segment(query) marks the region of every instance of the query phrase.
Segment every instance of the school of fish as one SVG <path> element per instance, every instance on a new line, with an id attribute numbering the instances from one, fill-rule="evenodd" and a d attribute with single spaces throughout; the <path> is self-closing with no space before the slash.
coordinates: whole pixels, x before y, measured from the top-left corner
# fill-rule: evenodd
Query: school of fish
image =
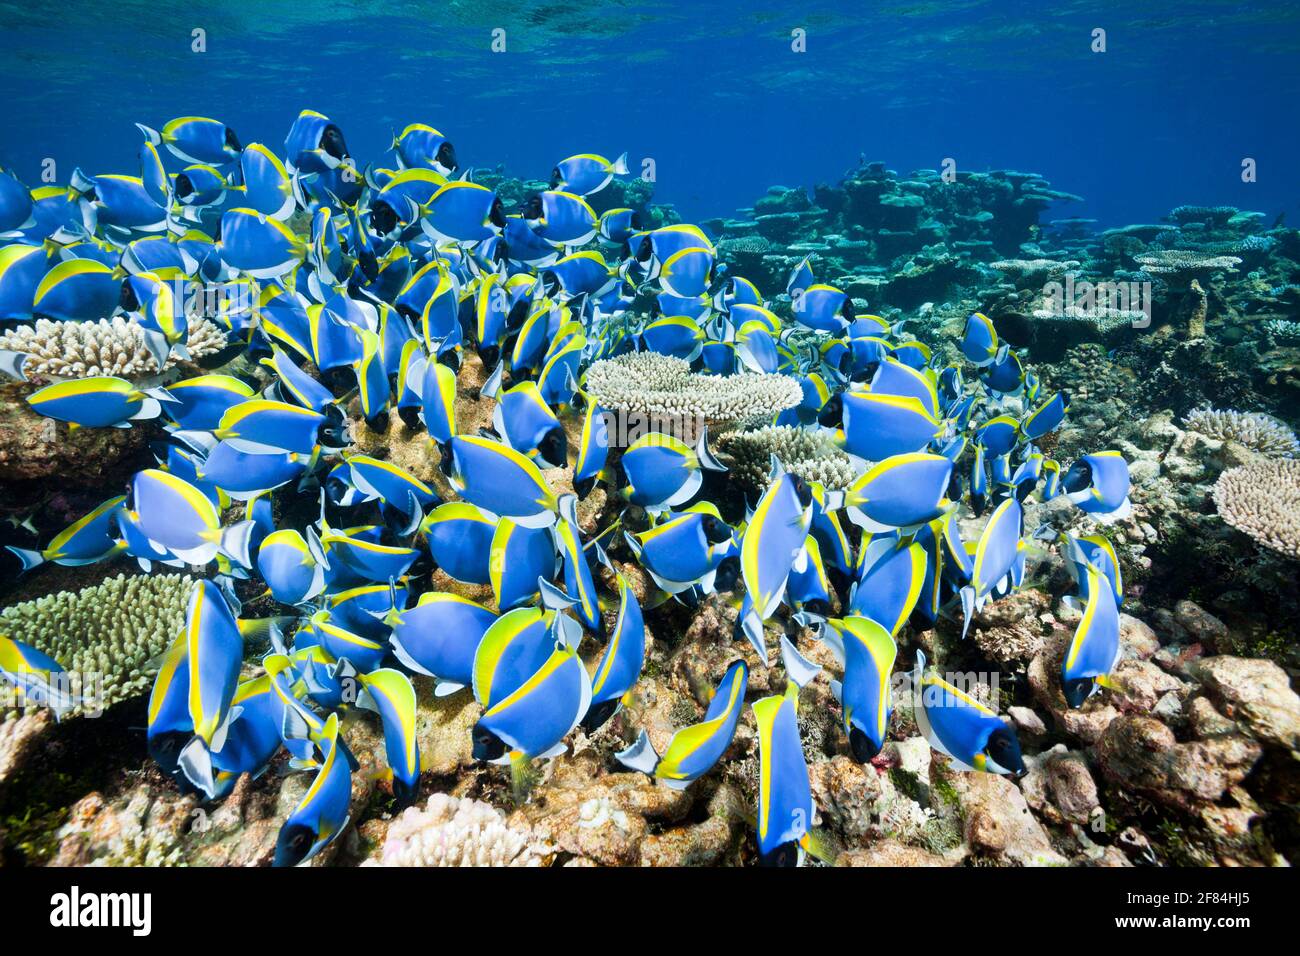
<path id="1" fill-rule="evenodd" d="M 717 592 L 737 609 L 736 635 L 767 665 L 770 626 L 824 642 L 843 669 L 830 684 L 853 757 L 870 762 L 884 746 L 893 709 L 899 633 L 959 612 L 964 619 L 1021 585 L 1028 550 L 1055 542 L 1075 579 L 1081 618 L 1063 664 L 1062 685 L 1072 707 L 1103 687 L 1119 655 L 1120 564 L 1106 536 L 1026 529 L 1024 502 L 1062 496 L 1103 523 L 1128 514 L 1129 474 L 1119 453 L 1100 450 L 1063 467 L 1035 444 L 1064 422 L 1070 396 L 1047 394 L 983 314 L 969 316 L 959 345 L 965 363 L 941 367 L 926 346 L 816 278 L 806 260 L 788 278 L 792 318 L 782 320 L 752 283 L 728 271 L 703 229 L 681 223 L 645 231 L 631 208 L 595 214 L 586 197 L 628 172 L 626 160 L 581 153 L 555 164 L 549 187 L 515 210 L 475 180 L 445 135 L 422 123 L 405 127 L 381 160 L 359 169 L 337 124 L 307 109 L 294 120 L 281 149 L 242 143 L 229 125 L 195 116 L 141 129 L 138 175 L 72 173 L 70 185 L 31 189 L 0 169 L 0 320 L 90 320 L 123 313 L 140 326 L 157 365 L 186 354 L 187 312 L 176 290 L 187 283 L 244 291 L 251 308 L 218 310 L 229 359 L 244 353 L 270 373 L 267 388 L 223 372 L 146 385 L 106 376 L 51 382 L 27 396 L 32 410 L 75 428 L 121 427 L 158 418 L 167 437 L 129 487 L 65 529 L 41 551 L 13 549 L 27 570 L 45 562 L 81 566 L 126 553 L 147 572 L 158 565 L 200 568 L 182 629 L 163 658 L 148 704 L 148 751 L 181 790 L 221 800 L 242 773 L 262 774 L 282 749 L 313 782 L 280 829 L 276 865 L 307 862 L 347 828 L 354 760 L 339 721 L 353 707 L 378 712 L 397 806 L 417 799 L 421 769 L 412 674 L 431 677 L 436 696 L 470 692 L 483 709 L 472 736 L 474 758 L 506 764 L 524 789 L 533 762 L 558 757 L 575 728 L 599 729 L 633 693 L 646 657 L 645 609 L 607 552 L 630 555 L 654 584 L 653 600 L 694 604 Z M 794 376 L 804 397 L 774 422 L 832 433 L 858 474 L 850 486 L 833 490 L 785 472 L 774 457 L 766 491 L 729 521 L 716 499 L 721 464 L 707 443 L 654 432 L 612 448 L 611 416 L 583 391 L 590 363 L 638 349 L 676 356 L 711 376 L 750 371 Z M 756 841 L 762 862 L 791 865 L 819 852 L 809 778 L 797 724 L 800 690 L 821 670 L 780 636 L 787 692 L 751 702 L 761 756 Z M 917 722 L 933 746 L 964 770 L 1020 775 L 1025 769 L 1013 724 L 935 673 L 918 650 L 910 682 Z M 724 674 L 700 723 L 680 729 L 660 755 L 644 732 L 616 759 L 670 787 L 687 788 L 724 757 L 746 705 L 747 664 L 739 657 Z M 427 441 L 456 494 L 449 500 L 396 464 L 357 452 L 353 429 L 386 430 L 392 411 Z M 25 700 L 65 713 L 76 707 L 56 660 L 0 634 L 0 672 Z M 457 369 L 471 352 L 492 372 L 482 396 L 495 402 L 492 428 L 464 434 L 456 421 Z M 627 520 L 621 533 L 584 534 L 575 506 L 601 483 Z M 258 581 L 282 612 L 272 619 L 241 619 L 235 582 Z M 433 566 L 459 581 L 491 587 L 496 608 L 425 587 Z M 306 496 L 303 522 L 277 526 L 274 503 Z M 571 466 L 574 494 L 556 494 L 543 471 Z M 963 541 L 957 517 L 989 513 L 978 541 Z M 23 380 L 25 355 L 4 353 L 0 370 Z M 260 677 L 242 677 L 248 656 L 261 655 Z M 589 664 L 579 652 L 586 641 L 604 646 Z M 343 407 L 356 398 L 363 420 L 350 421 Z"/>

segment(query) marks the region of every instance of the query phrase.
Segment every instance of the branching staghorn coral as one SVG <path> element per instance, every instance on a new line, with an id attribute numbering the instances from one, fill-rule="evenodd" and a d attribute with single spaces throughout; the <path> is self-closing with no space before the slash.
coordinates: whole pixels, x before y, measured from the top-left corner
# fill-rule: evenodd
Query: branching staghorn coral
<path id="1" fill-rule="evenodd" d="M 1281 319 L 1272 319 L 1264 321 L 1261 325 L 1266 331 L 1280 339 L 1289 340 L 1300 340 L 1300 321 Z"/>
<path id="2" fill-rule="evenodd" d="M 752 431 L 732 432 L 720 436 L 717 445 L 718 450 L 731 456 L 734 461 L 731 473 L 755 490 L 764 490 L 769 483 L 770 457 L 773 453 L 789 472 L 807 480 L 816 480 L 828 489 L 841 489 L 852 483 L 856 476 L 852 463 L 846 454 L 835 446 L 826 435 L 788 426 L 765 426 Z"/>
<path id="3" fill-rule="evenodd" d="M 158 373 L 157 364 L 146 348 L 141 326 L 118 315 L 111 319 L 83 322 L 64 322 L 39 319 L 32 326 L 19 326 L 0 335 L 0 349 L 28 354 L 24 374 L 69 378 L 80 378 L 106 375 L 127 378 L 140 378 Z M 187 344 L 192 358 L 197 359 L 217 352 L 226 346 L 226 338 L 217 325 L 206 319 L 191 320 Z M 175 364 L 174 355 L 168 358 L 168 368 Z"/>
<path id="4" fill-rule="evenodd" d="M 1300 561 L 1300 459 L 1269 459 L 1226 470 L 1215 484 L 1214 497 L 1219 514 L 1226 523 L 1248 534 L 1260 544 Z"/>
<path id="5" fill-rule="evenodd" d="M 504 816 L 489 804 L 470 799 L 461 799 L 442 793 L 432 794 L 424 809 L 408 808 L 391 824 L 379 858 L 366 861 L 366 866 L 412 867 L 449 867 L 470 866 L 533 867 L 546 865 L 552 853 L 551 847 L 534 840 L 530 832 L 516 830 L 506 825 Z"/>
<path id="6" fill-rule="evenodd" d="M 1300 445 L 1293 431 L 1283 422 L 1266 414 L 1254 412 L 1249 413 L 1232 410 L 1217 410 L 1206 406 L 1190 411 L 1183 422 L 1185 428 L 1212 439 L 1233 441 L 1271 458 L 1295 458 L 1300 456 Z"/>
<path id="7" fill-rule="evenodd" d="M 93 704 L 104 708 L 148 691 L 154 679 L 150 662 L 163 652 L 180 632 L 193 580 L 183 575 L 121 575 L 75 593 L 63 591 L 0 610 L 0 633 L 32 646 L 58 661 L 69 672 L 84 683 L 83 694 L 94 696 Z"/>
<path id="8" fill-rule="evenodd" d="M 795 378 L 783 375 L 745 373 L 727 376 L 693 374 L 685 360 L 652 352 L 637 352 L 593 363 L 586 373 L 586 387 L 595 402 L 611 411 L 643 415 L 653 419 L 702 419 L 708 423 L 724 423 L 769 418 L 778 412 L 798 404 L 803 394 Z"/>
<path id="9" fill-rule="evenodd" d="M 1019 285 L 1023 286 L 1043 283 L 1060 278 L 1069 272 L 1079 269 L 1081 263 L 1077 260 L 1066 260 L 1062 261 L 1044 258 L 1022 259 L 1001 260 L 990 263 L 989 267 L 1004 274 L 1007 278 Z"/>

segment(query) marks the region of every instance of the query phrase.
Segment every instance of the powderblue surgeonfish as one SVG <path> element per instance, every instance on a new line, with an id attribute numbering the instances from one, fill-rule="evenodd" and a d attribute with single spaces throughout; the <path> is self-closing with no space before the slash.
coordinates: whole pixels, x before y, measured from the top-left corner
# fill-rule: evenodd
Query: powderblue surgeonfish
<path id="1" fill-rule="evenodd" d="M 552 174 L 551 189 L 561 189 L 580 196 L 586 196 L 603 189 L 615 175 L 624 175 L 628 174 L 627 154 L 623 153 L 614 162 L 596 154 L 587 153 L 571 156 L 557 163 Z"/>
<path id="2" fill-rule="evenodd" d="M 547 527 L 529 527 L 504 517 L 498 523 L 490 544 L 489 577 L 498 607 L 504 611 L 532 601 L 539 595 L 539 577 L 548 581 L 555 576 L 559 559 L 551 529 Z"/>
<path id="3" fill-rule="evenodd" d="M 0 682 L 13 688 L 17 696 L 15 703 L 24 706 L 34 705 L 48 707 L 58 720 L 80 702 L 73 692 L 71 680 L 64 667 L 52 658 L 35 648 L 0 633 Z"/>
<path id="4" fill-rule="evenodd" d="M 310 601 L 322 592 L 325 586 L 325 570 L 318 555 L 314 554 L 301 533 L 294 529 L 283 529 L 272 533 L 262 540 L 257 556 L 258 571 L 274 598 L 281 603 L 295 605 Z"/>
<path id="5" fill-rule="evenodd" d="M 1122 520 L 1132 512 L 1129 498 L 1130 478 L 1128 464 L 1118 451 L 1103 451 L 1082 456 L 1071 465 L 1061 480 L 1061 490 L 1078 508 L 1104 522 Z"/>
<path id="6" fill-rule="evenodd" d="M 629 501 L 644 508 L 652 514 L 671 509 L 690 501 L 697 493 L 703 481 L 702 469 L 723 470 L 707 447 L 707 431 L 702 431 L 694 450 L 674 436 L 656 432 L 649 433 L 636 440 L 623 454 L 621 463 L 628 482 L 627 495 Z"/>
<path id="7" fill-rule="evenodd" d="M 187 563 L 205 565 L 221 553 L 243 567 L 250 567 L 249 544 L 254 522 L 244 521 L 225 528 L 221 526 L 217 510 L 210 499 L 193 485 L 174 475 L 158 469 L 145 469 L 134 476 L 130 497 L 133 514 L 138 516 L 136 524 L 143 535 Z"/>
<path id="8" fill-rule="evenodd" d="M 589 733 L 597 729 L 616 713 L 639 678 L 644 664 L 646 645 L 646 635 L 641 607 L 625 577 L 618 573 L 619 603 L 617 620 L 609 635 L 605 650 L 592 677 L 592 697 L 590 706 L 581 724 Z"/>
<path id="9" fill-rule="evenodd" d="M 973 697 L 935 674 L 927 671 L 925 654 L 918 650 L 912 677 L 912 685 L 915 702 L 914 712 L 918 726 L 933 748 L 948 756 L 955 767 L 964 770 L 974 770 L 1002 774 L 1023 775 L 1026 769 L 1021 754 L 1019 740 L 1012 725 Z"/>
<path id="10" fill-rule="evenodd" d="M 180 769 L 193 785 L 211 797 L 216 793 L 215 771 L 211 754 L 222 749 L 231 720 L 239 714 L 232 708 L 244 652 L 243 636 L 224 595 L 212 581 L 200 580 L 193 587 L 186 612 L 184 630 L 188 671 L 188 707 L 194 738 L 179 752 Z"/>
<path id="11" fill-rule="evenodd" d="M 388 667 L 357 675 L 362 689 L 357 699 L 357 706 L 377 712 L 381 716 L 384 732 L 386 757 L 392 776 L 391 783 L 398 807 L 405 807 L 414 801 L 417 795 L 420 770 L 420 754 L 416 731 L 416 694 L 408 676 Z"/>
<path id="12" fill-rule="evenodd" d="M 865 531 L 874 533 L 915 528 L 928 523 L 950 510 L 953 504 L 946 496 L 954 464 L 944 456 L 921 452 L 891 456 L 865 472 L 843 492 L 833 496 L 841 499 L 851 520 Z"/>
<path id="13" fill-rule="evenodd" d="M 851 613 L 879 622 L 893 635 L 897 635 L 912 613 L 920 598 L 926 577 L 927 559 L 924 547 L 916 541 L 909 542 L 892 535 L 884 535 L 864 540 L 857 578 L 849 597 L 848 606 Z"/>
<path id="14" fill-rule="evenodd" d="M 830 646 L 843 667 L 843 681 L 831 681 L 831 691 L 842 707 L 841 723 L 848 737 L 851 751 L 858 762 L 866 763 L 875 757 L 883 746 L 893 707 L 890 681 L 898 648 L 889 630 L 869 617 L 854 615 L 837 620 L 828 620 L 822 631 L 822 640 Z"/>
<path id="15" fill-rule="evenodd" d="M 420 526 L 425 536 L 429 552 L 437 566 L 456 580 L 472 584 L 487 584 L 491 582 L 492 564 L 491 559 L 492 543 L 497 532 L 499 519 L 466 502 L 448 502 L 437 507 L 429 513 Z"/>
<path id="16" fill-rule="evenodd" d="M 118 553 L 126 545 L 112 532 L 127 499 L 125 495 L 111 498 L 74 522 L 54 537 L 44 550 L 38 551 L 7 546 L 8 550 L 18 557 L 25 571 L 47 562 L 70 566 L 92 564 Z"/>
<path id="17" fill-rule="evenodd" d="M 274 864 L 279 867 L 296 866 L 308 861 L 342 833 L 350 820 L 351 775 L 356 763 L 339 732 L 339 716 L 331 713 L 325 724 L 320 743 L 321 754 L 318 768 L 311 784 L 302 798 L 280 829 L 275 850 Z"/>
<path id="18" fill-rule="evenodd" d="M 763 866 L 797 866 L 806 852 L 825 859 L 828 854 L 819 845 L 812 831 L 815 813 L 807 764 L 803 751 L 797 716 L 799 690 L 819 668 L 787 667 L 788 679 L 786 694 L 764 697 L 752 705 L 756 725 L 759 753 L 759 776 L 757 830 L 760 859 Z M 798 658 L 788 639 L 783 637 L 783 653 L 788 663 Z"/>
<path id="19" fill-rule="evenodd" d="M 1110 675 L 1121 657 L 1119 609 L 1114 588 L 1106 574 L 1089 563 L 1082 571 L 1087 596 L 1080 620 L 1063 661 L 1061 677 L 1063 694 L 1071 707 L 1079 707 L 1097 688 L 1110 685 Z M 1077 603 L 1071 598 L 1069 602 L 1077 608 Z"/>
<path id="20" fill-rule="evenodd" d="M 154 419 L 162 412 L 162 402 L 171 402 L 169 394 L 160 389 L 141 389 L 127 380 L 109 376 L 94 376 L 89 378 L 71 379 L 45 386 L 27 397 L 28 404 L 42 415 L 68 423 L 71 428 L 130 427 L 130 422 Z"/>
<path id="21" fill-rule="evenodd" d="M 618 761 L 632 770 L 637 770 L 663 782 L 672 789 L 683 789 L 713 768 L 731 744 L 743 706 L 749 670 L 743 660 L 736 660 L 728 668 L 714 692 L 702 721 L 677 731 L 670 740 L 662 756 L 655 749 L 646 731 L 642 730 L 633 746 L 615 755 Z"/>
<path id="22" fill-rule="evenodd" d="M 811 522 L 812 492 L 800 478 L 783 472 L 774 478 L 748 520 L 741 542 L 741 572 L 753 613 L 741 619 L 740 626 L 762 658 L 767 659 L 762 634 L 762 622 L 770 618 L 785 596 L 786 584 L 792 569 L 809 559 L 804 548 Z"/>
<path id="23" fill-rule="evenodd" d="M 973 364 L 981 368 L 992 363 L 999 350 L 999 340 L 992 322 L 986 315 L 977 312 L 972 314 L 967 318 L 962 335 L 960 346 L 963 355 Z"/>
<path id="24" fill-rule="evenodd" d="M 534 527 L 554 525 L 560 502 L 537 466 L 520 453 L 500 442 L 478 436 L 463 435 L 454 437 L 449 442 L 453 487 L 468 501 L 496 515 L 511 518 L 518 524 Z"/>
<path id="25" fill-rule="evenodd" d="M 480 604 L 452 593 L 432 591 L 422 595 L 415 607 L 406 609 L 393 608 L 384 620 L 392 626 L 390 642 L 395 654 L 402 664 L 415 672 L 436 678 L 435 696 L 445 696 L 472 684 L 475 654 L 483 637 L 498 617 Z"/>
<path id="26" fill-rule="evenodd" d="M 647 531 L 635 534 L 625 531 L 625 538 L 641 566 L 650 574 L 659 588 L 670 594 L 676 594 L 698 584 L 706 594 L 718 590 L 731 590 L 740 571 L 734 532 L 722 519 L 715 506 L 703 501 L 682 511 L 667 513 Z M 723 564 L 730 558 L 736 567 L 730 575 L 724 572 Z"/>
<path id="27" fill-rule="evenodd" d="M 184 116 L 168 121 L 160 131 L 136 124 L 150 144 L 164 146 L 177 157 L 189 163 L 221 165 L 239 157 L 242 148 L 234 131 L 220 121 L 204 117 Z"/>
<path id="28" fill-rule="evenodd" d="M 533 674 L 511 692 L 490 705 L 480 699 L 485 709 L 473 730 L 473 755 L 476 759 L 510 763 L 517 790 L 525 784 L 528 763 L 533 759 L 555 757 L 564 751 L 563 739 L 577 726 L 587 711 L 591 700 L 591 679 L 575 648 L 562 642 L 555 642 L 552 653 Z"/>

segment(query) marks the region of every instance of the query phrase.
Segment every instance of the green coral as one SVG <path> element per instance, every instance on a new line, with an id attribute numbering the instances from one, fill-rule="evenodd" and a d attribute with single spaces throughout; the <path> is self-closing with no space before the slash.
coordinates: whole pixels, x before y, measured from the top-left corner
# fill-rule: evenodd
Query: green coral
<path id="1" fill-rule="evenodd" d="M 83 694 L 92 695 L 96 706 L 106 707 L 146 692 L 153 682 L 151 662 L 161 654 L 181 630 L 193 579 L 179 574 L 148 576 L 122 574 L 76 593 L 64 591 L 0 610 L 0 632 L 47 654 L 84 682 Z"/>

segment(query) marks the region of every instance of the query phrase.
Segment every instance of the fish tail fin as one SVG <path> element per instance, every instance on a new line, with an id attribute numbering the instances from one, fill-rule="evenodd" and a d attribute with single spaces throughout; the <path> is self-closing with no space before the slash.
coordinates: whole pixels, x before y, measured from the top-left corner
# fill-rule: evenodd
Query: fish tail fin
<path id="1" fill-rule="evenodd" d="M 182 750 L 179 756 L 178 764 L 184 775 L 192 784 L 210 798 L 215 797 L 217 790 L 216 776 L 208 744 L 196 734 Z"/>
<path id="2" fill-rule="evenodd" d="M 134 124 L 149 144 L 157 146 L 162 144 L 163 138 L 160 132 L 148 126 L 138 123 Z"/>
<path id="3" fill-rule="evenodd" d="M 522 804 L 526 802 L 537 780 L 538 775 L 531 759 L 519 751 L 513 751 L 510 757 L 510 764 L 512 791 L 512 796 L 516 804 Z"/>
<path id="4" fill-rule="evenodd" d="M 631 770 L 637 771 L 653 776 L 656 768 L 661 759 L 651 742 L 645 730 L 641 730 L 636 741 L 628 748 L 615 754 L 615 759 Z"/>
<path id="5" fill-rule="evenodd" d="M 812 681 L 822 668 L 803 657 L 787 636 L 782 636 L 780 644 L 782 660 L 786 672 L 794 686 L 802 688 Z"/>
<path id="6" fill-rule="evenodd" d="M 247 568 L 252 567 L 252 559 L 250 554 L 252 533 L 256 528 L 256 521 L 246 520 L 238 522 L 223 530 L 220 534 L 219 547 L 224 554 L 242 567 Z"/>
<path id="7" fill-rule="evenodd" d="M 807 853 L 817 859 L 830 865 L 835 865 L 836 853 L 823 838 L 819 832 L 810 830 L 800 839 L 800 844 Z"/>
<path id="8" fill-rule="evenodd" d="M 22 572 L 26 572 L 46 562 L 46 559 L 41 552 L 33 550 L 20 548 L 13 546 L 6 546 L 8 550 L 18 558 L 22 564 Z"/>
<path id="9" fill-rule="evenodd" d="M 618 157 L 610 167 L 610 171 L 617 175 L 626 175 L 629 171 L 627 159 L 627 152 L 625 151 Z"/>

